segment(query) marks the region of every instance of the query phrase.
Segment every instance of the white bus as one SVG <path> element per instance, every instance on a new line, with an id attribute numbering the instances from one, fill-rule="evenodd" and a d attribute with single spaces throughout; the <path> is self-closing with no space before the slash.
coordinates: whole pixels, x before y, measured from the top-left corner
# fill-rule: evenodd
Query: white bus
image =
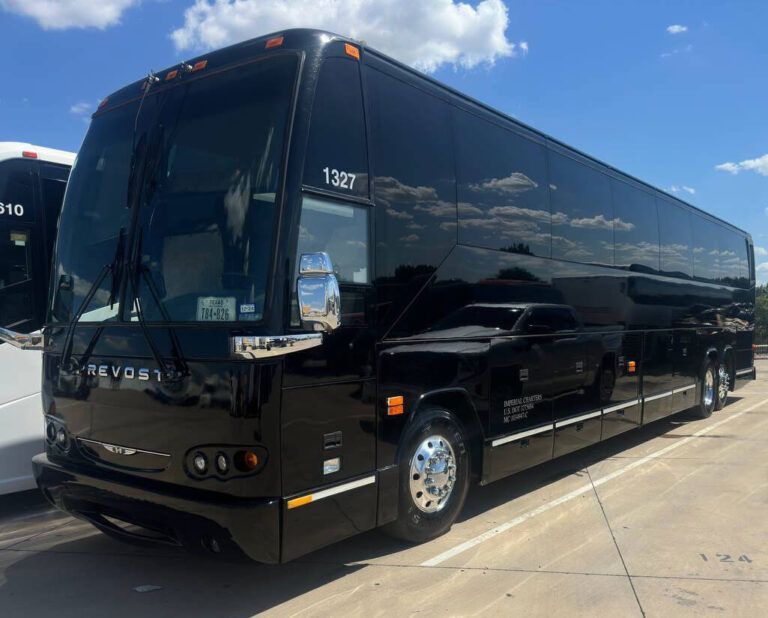
<path id="1" fill-rule="evenodd" d="M 73 153 L 16 142 L 0 142 L 0 327 L 23 333 L 35 333 L 44 323 L 51 260 L 58 219 L 68 176 L 75 158 Z M 0 344 L 0 495 L 35 488 L 30 459 L 44 448 L 43 428 L 40 418 L 41 353 L 18 354 L 7 344 Z"/>

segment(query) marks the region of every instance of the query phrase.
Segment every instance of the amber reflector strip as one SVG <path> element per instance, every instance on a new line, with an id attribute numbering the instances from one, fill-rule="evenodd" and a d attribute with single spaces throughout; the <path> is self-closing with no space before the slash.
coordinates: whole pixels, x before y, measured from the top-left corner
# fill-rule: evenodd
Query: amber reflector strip
<path id="1" fill-rule="evenodd" d="M 351 44 L 345 43 L 345 50 L 346 54 L 358 60 L 360 59 L 360 53 L 358 48 Z"/>
<path id="2" fill-rule="evenodd" d="M 313 498 L 311 494 L 304 496 L 292 499 L 287 502 L 287 507 L 289 510 L 311 503 Z"/>
<path id="3" fill-rule="evenodd" d="M 268 49 L 281 46 L 282 45 L 284 41 L 284 36 L 280 36 L 267 40 L 265 47 Z"/>

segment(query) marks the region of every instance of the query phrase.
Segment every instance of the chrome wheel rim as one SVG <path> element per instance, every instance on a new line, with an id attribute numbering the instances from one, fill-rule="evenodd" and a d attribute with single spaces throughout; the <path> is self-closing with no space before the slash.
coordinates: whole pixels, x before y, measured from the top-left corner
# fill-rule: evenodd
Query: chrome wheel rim
<path id="1" fill-rule="evenodd" d="M 703 400 L 705 406 L 709 407 L 714 401 L 714 373 L 711 367 L 706 370 L 704 379 Z"/>
<path id="2" fill-rule="evenodd" d="M 454 488 L 456 477 L 456 463 L 454 451 L 448 439 L 443 436 L 436 434 L 428 437 L 419 444 L 410 463 L 410 476 L 409 485 L 412 499 L 419 510 L 426 513 L 433 513 L 442 510 L 448 502 Z"/>
<path id="3" fill-rule="evenodd" d="M 729 374 L 724 367 L 720 366 L 718 372 L 718 396 L 720 401 L 723 402 L 726 400 L 728 392 L 729 386 L 729 381 L 730 377 Z"/>

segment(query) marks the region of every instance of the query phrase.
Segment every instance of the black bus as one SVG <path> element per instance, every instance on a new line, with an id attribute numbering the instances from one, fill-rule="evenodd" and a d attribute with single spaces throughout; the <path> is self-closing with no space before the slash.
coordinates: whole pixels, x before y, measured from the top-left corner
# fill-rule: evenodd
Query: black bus
<path id="1" fill-rule="evenodd" d="M 752 348 L 755 283 L 752 243 L 748 233 L 564 145 L 347 38 L 312 30 L 290 30 L 213 52 L 149 76 L 109 96 L 95 114 L 70 182 L 59 230 L 44 351 L 44 400 L 48 445 L 34 461 L 38 484 L 52 503 L 117 538 L 132 542 L 180 545 L 212 554 L 243 554 L 262 562 L 283 562 L 377 525 L 408 541 L 425 541 L 447 531 L 461 509 L 470 483 L 486 483 L 690 407 L 702 418 L 725 405 L 729 390 L 755 377 Z"/>

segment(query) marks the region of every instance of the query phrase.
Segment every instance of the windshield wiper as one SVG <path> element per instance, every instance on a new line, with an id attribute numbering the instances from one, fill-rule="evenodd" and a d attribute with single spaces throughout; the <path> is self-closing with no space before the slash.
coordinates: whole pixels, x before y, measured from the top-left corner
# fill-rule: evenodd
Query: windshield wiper
<path id="1" fill-rule="evenodd" d="M 109 302 L 110 309 L 114 305 L 115 291 L 120 279 L 119 273 L 121 270 L 120 265 L 123 260 L 125 245 L 125 230 L 121 226 L 118 236 L 117 244 L 112 262 L 103 266 L 80 305 L 77 312 L 69 324 L 62 351 L 61 367 L 65 367 L 70 360 L 73 344 L 74 331 L 76 327 L 108 273 L 112 273 Z M 92 349 L 96 342 L 92 340 L 88 347 Z M 102 328 L 97 331 L 97 337 L 101 332 Z"/>
<path id="2" fill-rule="evenodd" d="M 141 262 L 142 242 L 143 234 L 140 228 L 137 233 L 133 266 L 129 275 L 131 290 L 136 316 L 146 340 L 161 371 L 169 380 L 176 380 L 189 375 L 188 366 L 184 360 L 179 341 L 175 330 L 170 324 L 170 318 L 163 304 L 158 291 L 151 278 L 149 271 Z M 159 310 L 168 329 L 171 342 L 171 352 L 173 356 L 175 367 L 173 371 L 169 369 L 157 348 L 155 342 L 150 333 L 141 305 L 140 299 L 138 294 L 140 279 L 144 280 Z"/>

